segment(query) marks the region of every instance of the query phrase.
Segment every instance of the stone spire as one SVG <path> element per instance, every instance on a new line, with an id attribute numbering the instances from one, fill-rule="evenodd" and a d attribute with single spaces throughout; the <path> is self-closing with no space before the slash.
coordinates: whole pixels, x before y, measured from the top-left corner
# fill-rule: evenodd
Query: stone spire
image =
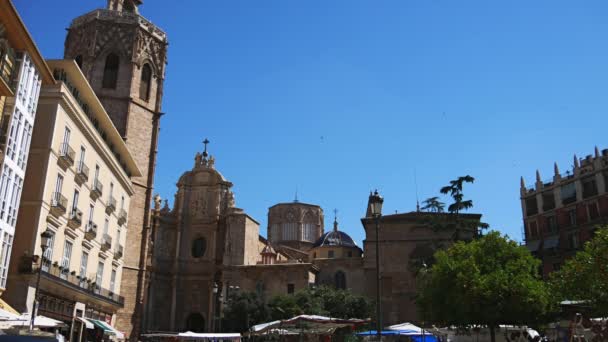
<path id="1" fill-rule="evenodd" d="M 600 152 L 598 147 L 596 145 L 595 148 L 595 158 L 599 158 L 600 156 Z"/>
<path id="2" fill-rule="evenodd" d="M 338 225 L 337 216 L 338 210 L 336 209 L 334 209 L 334 219 L 333 228 L 334 232 L 337 232 L 338 230 Z"/>
<path id="3" fill-rule="evenodd" d="M 576 155 L 576 153 L 573 158 L 574 160 L 574 168 L 577 169 L 579 168 L 579 161 Z"/>
<path id="4" fill-rule="evenodd" d="M 556 161 L 554 164 L 554 176 L 558 176 L 560 175 L 558 165 Z"/>
<path id="5" fill-rule="evenodd" d="M 520 187 L 522 190 L 525 189 L 525 183 L 524 178 L 525 177 L 521 176 L 520 181 Z"/>
<path id="6" fill-rule="evenodd" d="M 541 176 L 539 171 L 537 168 L 536 173 L 536 182 L 541 182 Z"/>

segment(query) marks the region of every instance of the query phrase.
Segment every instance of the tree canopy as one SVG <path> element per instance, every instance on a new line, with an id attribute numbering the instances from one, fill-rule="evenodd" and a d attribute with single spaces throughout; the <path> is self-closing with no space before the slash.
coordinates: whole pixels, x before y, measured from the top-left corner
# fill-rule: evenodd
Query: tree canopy
<path id="1" fill-rule="evenodd" d="M 440 194 L 450 195 L 454 202 L 448 206 L 448 211 L 449 215 L 435 215 L 431 214 L 425 215 L 420 219 L 420 222 L 436 231 L 453 231 L 453 240 L 470 239 L 481 234 L 481 230 L 489 228 L 489 225 L 475 218 L 466 217 L 460 214 L 462 210 L 466 210 L 473 207 L 473 200 L 465 200 L 463 191 L 465 183 L 473 183 L 475 178 L 469 175 L 466 175 L 450 181 L 449 185 L 445 186 L 440 189 Z M 431 197 L 423 202 L 424 206 L 420 209 L 432 213 L 442 213 L 445 205 L 444 203 L 439 201 L 439 197 Z"/>
<path id="2" fill-rule="evenodd" d="M 458 242 L 446 250 L 438 251 L 435 255 L 435 264 L 419 275 L 419 291 L 417 302 L 422 318 L 437 324 L 458 326 L 485 325 L 489 327 L 494 342 L 494 328 L 501 324 L 528 324 L 542 320 L 552 307 L 552 302 L 547 286 L 540 278 L 538 269 L 540 262 L 531 255 L 527 249 L 497 232 L 492 232 L 471 242 Z"/>
<path id="3" fill-rule="evenodd" d="M 317 288 L 308 288 L 289 295 L 278 295 L 265 302 L 260 295 L 253 292 L 244 292 L 231 295 L 224 311 L 225 328 L 232 331 L 246 331 L 249 327 L 257 324 L 275 320 L 287 319 L 301 314 L 320 315 L 343 318 L 370 318 L 373 312 L 373 305 L 366 297 L 354 294 L 351 292 L 322 286 Z"/>
<path id="4" fill-rule="evenodd" d="M 439 197 L 434 196 L 423 201 L 423 206 L 421 209 L 424 211 L 435 212 L 440 213 L 444 211 L 445 204 L 443 202 L 439 201 Z"/>
<path id="5" fill-rule="evenodd" d="M 557 295 L 560 300 L 586 301 L 592 314 L 605 315 L 608 311 L 608 226 L 598 228 L 593 238 L 585 244 L 584 249 L 576 253 L 574 257 L 566 261 L 559 271 L 553 272 L 550 279 L 551 287 Z"/>
<path id="6" fill-rule="evenodd" d="M 464 200 L 463 189 L 463 183 L 473 183 L 475 179 L 471 175 L 466 175 L 450 181 L 450 184 L 441 188 L 440 191 L 443 194 L 449 194 L 453 198 L 454 202 L 448 206 L 448 212 L 458 214 L 462 210 L 470 209 L 473 205 L 472 200 Z"/>

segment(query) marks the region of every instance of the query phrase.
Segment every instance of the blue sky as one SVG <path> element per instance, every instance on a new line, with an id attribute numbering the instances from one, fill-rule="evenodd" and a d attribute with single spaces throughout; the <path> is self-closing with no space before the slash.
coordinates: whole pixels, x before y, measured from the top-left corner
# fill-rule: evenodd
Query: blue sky
<path id="1" fill-rule="evenodd" d="M 474 200 L 474 212 L 482 213 L 490 226 L 520 241 L 522 222 L 519 195 L 519 176 L 532 185 L 537 167 L 545 180 L 551 177 L 555 160 L 563 172 L 572 165 L 573 153 L 581 157 L 592 153 L 595 145 L 608 149 L 606 134 L 608 106 L 608 4 L 604 1 L 360 1 L 356 0 L 266 1 L 206 0 L 146 1 L 140 12 L 168 33 L 170 41 L 162 125 L 155 189 L 165 198 L 173 199 L 177 178 L 192 167 L 195 152 L 202 149 L 201 141 L 208 136 L 217 167 L 234 185 L 237 204 L 261 223 L 261 233 L 265 236 L 267 207 L 279 202 L 292 201 L 297 187 L 301 201 L 322 205 L 326 215 L 326 229 L 331 229 L 334 207 L 339 210 L 340 227 L 360 243 L 364 236 L 360 218 L 364 215 L 369 191 L 377 187 L 385 198 L 385 214 L 416 210 L 415 173 L 420 200 L 437 195 L 439 188 L 458 176 L 470 173 L 477 181 L 465 189 L 465 196 Z M 65 33 L 71 19 L 92 9 L 105 6 L 105 0 L 13 0 L 45 58 L 62 58 Z"/>

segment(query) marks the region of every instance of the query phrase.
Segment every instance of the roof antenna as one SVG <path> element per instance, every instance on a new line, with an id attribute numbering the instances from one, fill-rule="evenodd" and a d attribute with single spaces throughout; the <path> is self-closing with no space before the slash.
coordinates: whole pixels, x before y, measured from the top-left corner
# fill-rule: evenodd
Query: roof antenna
<path id="1" fill-rule="evenodd" d="M 416 203 L 416 212 L 420 212 L 420 207 L 418 193 L 417 176 L 416 166 L 415 168 L 414 166 L 414 179 L 415 185 Z"/>
<path id="2" fill-rule="evenodd" d="M 296 185 L 295 196 L 294 203 L 298 203 L 299 202 L 298 197 L 298 188 Z"/>

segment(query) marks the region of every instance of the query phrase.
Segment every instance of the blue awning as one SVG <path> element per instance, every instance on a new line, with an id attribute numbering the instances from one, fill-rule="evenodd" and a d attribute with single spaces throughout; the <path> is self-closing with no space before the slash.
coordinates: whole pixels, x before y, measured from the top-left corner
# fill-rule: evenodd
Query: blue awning
<path id="1" fill-rule="evenodd" d="M 423 335 L 417 332 L 410 330 L 386 330 L 381 332 L 381 336 L 388 336 L 405 335 L 411 338 L 412 341 L 417 342 L 439 342 L 436 336 L 430 334 L 426 335 Z M 369 331 L 362 332 L 355 334 L 358 336 L 373 336 L 377 335 L 377 330 L 371 330 Z"/>
<path id="2" fill-rule="evenodd" d="M 370 336 L 377 335 L 377 331 L 375 330 L 372 330 L 368 331 L 357 333 L 358 336 Z M 399 331 L 387 330 L 383 331 L 381 331 L 381 335 L 383 336 L 396 335 L 400 335 Z"/>

